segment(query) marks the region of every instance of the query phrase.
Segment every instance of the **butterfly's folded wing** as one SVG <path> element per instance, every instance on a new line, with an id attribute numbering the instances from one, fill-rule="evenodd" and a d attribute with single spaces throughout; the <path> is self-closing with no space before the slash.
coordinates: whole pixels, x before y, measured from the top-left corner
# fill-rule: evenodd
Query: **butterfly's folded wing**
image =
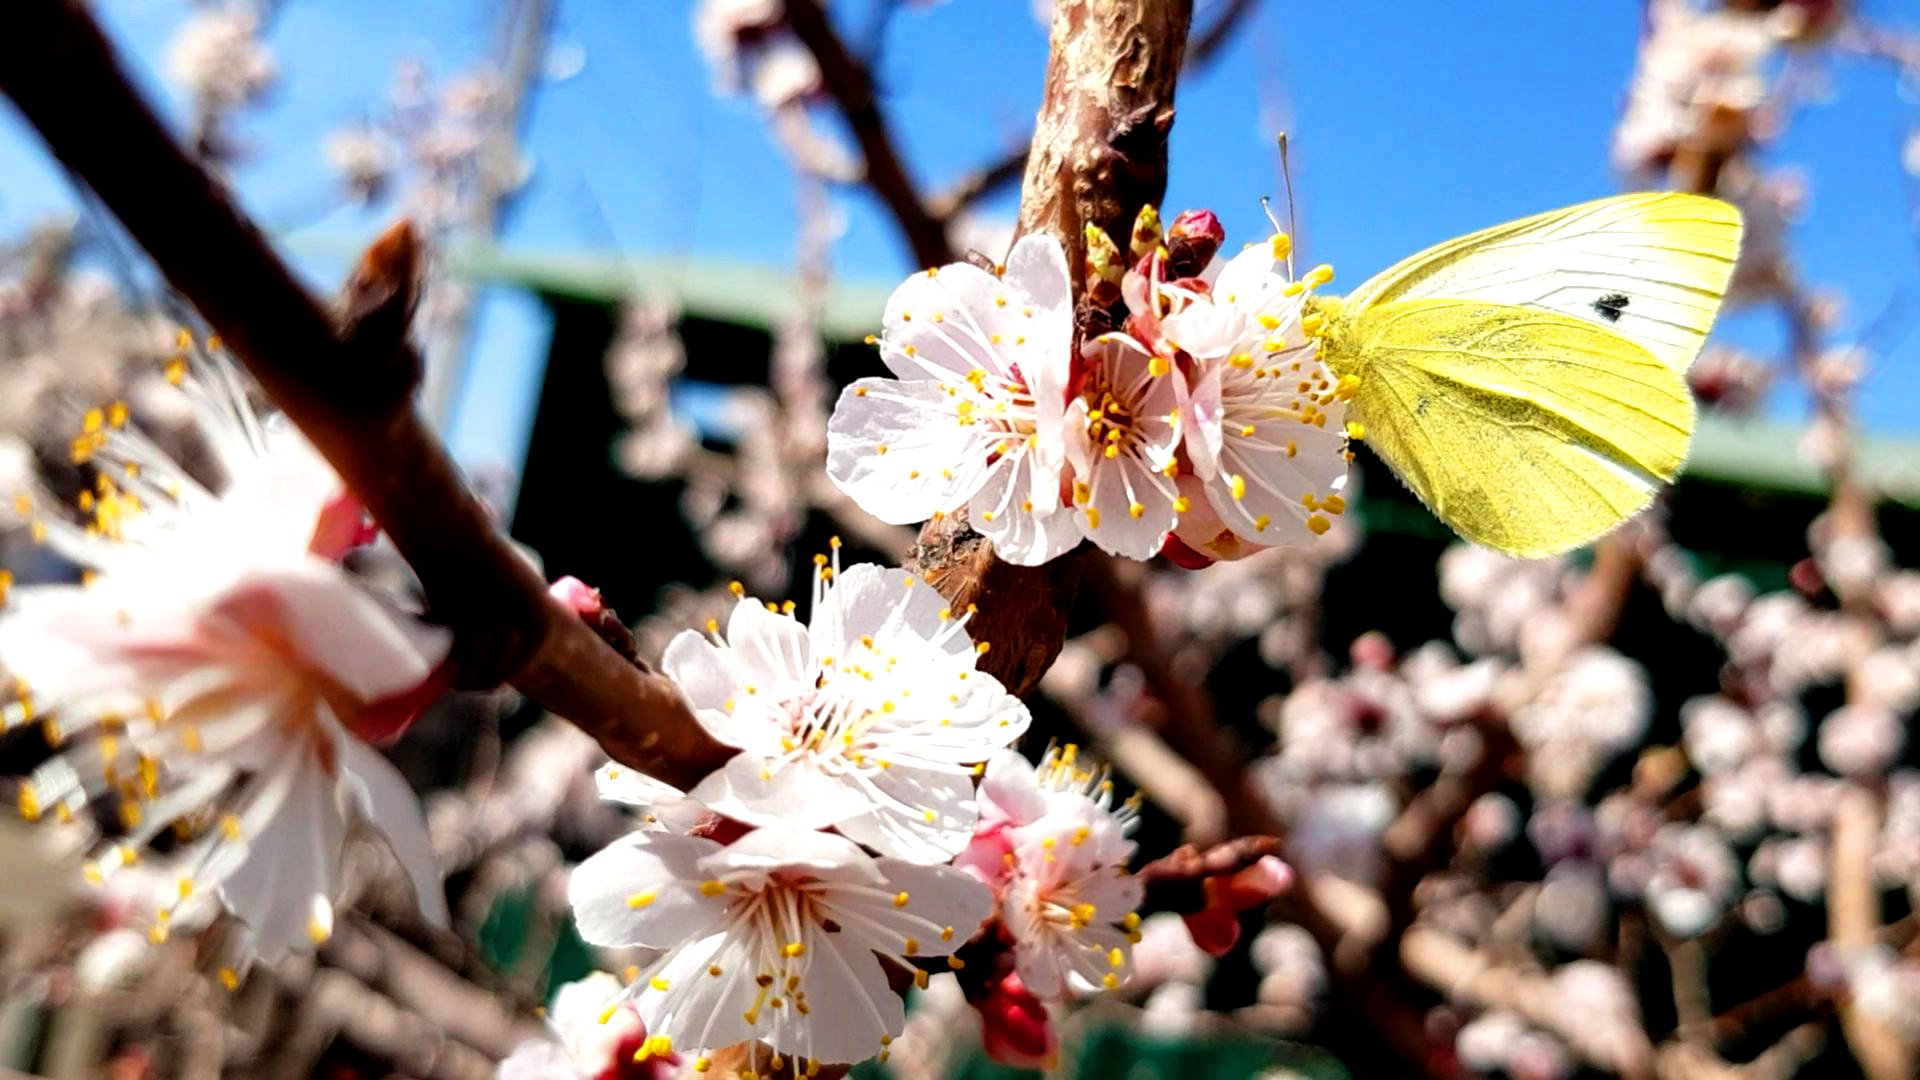
<path id="1" fill-rule="evenodd" d="M 1349 330 L 1361 381 L 1349 409 L 1367 430 L 1365 440 L 1439 517 L 1468 539 L 1515 555 L 1534 557 L 1557 553 L 1591 541 L 1643 508 L 1684 462 L 1693 426 L 1693 406 L 1682 375 L 1635 343 L 1584 321 L 1550 312 L 1469 300 L 1437 299 L 1388 304 L 1361 312 Z"/>
<path id="2" fill-rule="evenodd" d="M 1348 309 L 1439 297 L 1465 298 L 1559 313 L 1598 325 L 1634 342 L 1682 374 L 1700 350 L 1718 310 L 1738 253 L 1742 227 L 1739 210 L 1723 200 L 1683 193 L 1640 193 L 1607 198 L 1541 214 L 1476 232 L 1422 251 L 1370 279 L 1346 298 Z"/>

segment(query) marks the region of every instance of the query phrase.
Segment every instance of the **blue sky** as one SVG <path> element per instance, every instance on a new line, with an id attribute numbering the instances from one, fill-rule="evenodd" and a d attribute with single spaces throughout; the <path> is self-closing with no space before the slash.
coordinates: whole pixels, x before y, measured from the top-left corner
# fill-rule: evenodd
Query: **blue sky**
<path id="1" fill-rule="evenodd" d="M 1421 246 L 1488 224 L 1619 190 L 1605 152 L 1633 62 L 1639 5 L 1490 0 L 1452 7 L 1409 3 L 1299 4 L 1267 0 L 1232 45 L 1180 89 L 1168 207 L 1209 206 L 1223 217 L 1232 240 L 1263 229 L 1257 197 L 1280 192 L 1273 133 L 1290 131 L 1303 257 L 1332 263 L 1348 285 Z M 794 232 L 792 184 L 750 103 L 716 98 L 690 35 L 690 0 L 557 0 L 554 67 L 578 70 L 539 88 L 526 120 L 533 179 L 502 228 L 507 247 L 536 252 L 615 252 L 780 264 L 790 261 Z M 396 62 L 418 57 L 438 76 L 454 76 L 486 56 L 495 36 L 493 6 L 480 0 L 283 0 L 270 36 L 283 76 L 273 99 L 244 116 L 240 131 L 256 153 L 235 174 L 244 199 L 262 221 L 315 249 L 345 250 L 381 225 L 383 214 L 341 209 L 320 151 L 327 131 L 379 112 Z M 1767 160 L 1805 168 L 1813 200 L 1792 241 L 1805 277 L 1847 297 L 1843 335 L 1893 304 L 1920 320 L 1920 265 L 1898 153 L 1916 109 L 1886 68 L 1851 59 L 1828 66 L 1825 92 L 1800 111 Z M 879 76 L 905 155 L 932 191 L 1023 139 L 1038 101 L 1046 39 L 1026 0 L 956 0 L 901 12 L 892 23 Z M 459 457 L 476 466 L 517 461 L 545 347 L 541 312 L 527 297 L 501 292 L 485 298 L 466 383 L 447 433 Z M 0 109 L 0 236 L 72 205 L 63 181 L 13 114 Z M 183 0 L 100 0 L 97 8 L 157 99 L 178 115 L 179 93 L 161 80 L 165 41 L 189 10 Z M 847 281 L 888 282 L 910 267 L 886 216 L 861 192 L 840 197 L 848 225 L 834 256 Z M 1879 432 L 1920 429 L 1920 332 L 1877 361 L 1859 406 L 1863 423 Z M 1768 348 L 1780 338 L 1772 316 L 1753 312 L 1723 321 L 1728 339 Z M 1885 0 L 1863 0 L 1867 16 L 1920 32 L 1920 11 Z M 322 257 L 301 264 L 327 290 L 343 268 Z M 844 26 L 866 26 L 867 0 L 835 5 Z M 1789 387 L 1769 402 L 1776 414 L 1797 416 L 1805 405 Z M 985 208 L 1009 216 L 1011 197 Z M 1199 0 L 1203 22 L 1217 0 Z"/>

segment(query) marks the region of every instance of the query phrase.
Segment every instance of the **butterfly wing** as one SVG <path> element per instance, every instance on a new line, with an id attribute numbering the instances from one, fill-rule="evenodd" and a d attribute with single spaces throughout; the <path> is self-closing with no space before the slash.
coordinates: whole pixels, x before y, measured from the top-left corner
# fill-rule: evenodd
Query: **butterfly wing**
<path id="1" fill-rule="evenodd" d="M 1404 260 L 1364 283 L 1347 298 L 1348 309 L 1439 297 L 1462 298 L 1553 312 L 1595 324 L 1633 342 L 1682 374 L 1698 353 L 1717 313 L 1738 253 L 1742 228 L 1739 210 L 1722 200 L 1684 193 L 1641 193 L 1601 199 L 1499 225 L 1432 247 Z"/>
<path id="2" fill-rule="evenodd" d="M 1535 557 L 1561 552 L 1593 540 L 1645 507 L 1661 484 L 1671 480 L 1685 459 L 1693 424 L 1693 405 L 1682 375 L 1639 344 L 1586 321 L 1550 311 L 1458 299 L 1424 299 L 1379 305 L 1357 313 L 1336 334 L 1329 363 L 1360 378 L 1348 415 L 1365 426 L 1365 440 L 1439 518 L 1469 539 L 1516 556 Z"/>

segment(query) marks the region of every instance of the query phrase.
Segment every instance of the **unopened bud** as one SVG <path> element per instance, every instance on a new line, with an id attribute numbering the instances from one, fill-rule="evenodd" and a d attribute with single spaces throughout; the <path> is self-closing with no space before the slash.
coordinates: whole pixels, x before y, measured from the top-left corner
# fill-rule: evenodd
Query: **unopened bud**
<path id="1" fill-rule="evenodd" d="M 1111 307 L 1121 300 L 1121 287 L 1126 271 L 1126 263 L 1117 246 L 1104 230 L 1090 223 L 1085 229 L 1085 276 L 1088 298 L 1094 308 L 1103 309 Z"/>
<path id="2" fill-rule="evenodd" d="M 1150 204 L 1142 206 L 1136 218 L 1131 236 L 1131 256 L 1138 261 L 1164 246 L 1161 222 L 1156 208 Z"/>
<path id="3" fill-rule="evenodd" d="M 1177 277 L 1195 276 L 1200 274 L 1218 251 L 1225 239 L 1224 230 L 1214 213 L 1204 210 L 1187 210 L 1178 215 L 1166 230 L 1170 272 Z"/>

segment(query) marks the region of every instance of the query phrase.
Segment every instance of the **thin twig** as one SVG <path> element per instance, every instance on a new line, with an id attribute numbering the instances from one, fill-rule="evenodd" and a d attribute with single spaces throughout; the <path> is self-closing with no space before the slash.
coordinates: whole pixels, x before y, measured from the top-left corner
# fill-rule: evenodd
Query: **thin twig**
<path id="1" fill-rule="evenodd" d="M 865 160 L 865 181 L 888 208 L 919 263 L 930 268 L 955 261 L 944 222 L 928 210 L 903 163 L 877 99 L 870 71 L 841 39 L 818 0 L 786 0 L 786 19 L 796 38 L 813 54 L 828 93 L 833 97 L 860 146 Z"/>

